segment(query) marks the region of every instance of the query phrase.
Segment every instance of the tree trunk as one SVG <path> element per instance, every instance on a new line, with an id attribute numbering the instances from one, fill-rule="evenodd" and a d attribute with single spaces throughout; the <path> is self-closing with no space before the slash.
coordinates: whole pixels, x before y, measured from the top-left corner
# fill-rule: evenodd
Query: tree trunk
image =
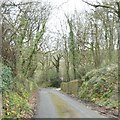
<path id="1" fill-rule="evenodd" d="M 113 58 L 112 54 L 113 55 L 114 48 L 113 41 L 113 26 L 110 24 L 112 24 L 110 20 L 109 19 L 108 17 L 109 25 L 109 41 L 108 54 L 109 63 L 111 63 Z M 113 19 L 114 19 L 114 18 L 113 17 Z"/>
<path id="2" fill-rule="evenodd" d="M 120 91 L 120 7 L 120 2 L 117 3 L 118 7 L 118 30 L 117 28 L 118 32 L 118 91 L 119 91 Z M 120 109 L 118 113 L 119 113 L 119 119 L 120 117 Z M 120 92 L 117 94 L 119 95 L 118 96 L 120 95 Z M 120 103 L 120 98 L 119 101 Z"/>
<path id="3" fill-rule="evenodd" d="M 95 38 L 95 68 L 98 68 L 100 65 L 100 60 L 101 62 L 100 57 L 100 50 L 98 38 L 98 31 L 97 24 L 95 24 L 95 35 L 96 33 Z"/>
<path id="4" fill-rule="evenodd" d="M 69 70 L 69 64 L 68 55 L 67 44 L 65 40 L 65 61 L 66 71 L 67 81 L 70 81 Z"/>

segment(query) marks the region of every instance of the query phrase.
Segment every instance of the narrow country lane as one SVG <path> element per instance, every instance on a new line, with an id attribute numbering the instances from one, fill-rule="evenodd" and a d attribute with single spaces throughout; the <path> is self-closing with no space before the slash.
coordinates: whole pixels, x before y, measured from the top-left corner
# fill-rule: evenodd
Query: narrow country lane
<path id="1" fill-rule="evenodd" d="M 45 89 L 44 89 L 40 91 L 39 94 L 37 104 L 37 111 L 36 115 L 37 113 L 36 117 L 39 118 L 58 118 L 58 115 L 54 105 L 52 101 L 51 97 L 49 93 L 49 90 Z"/>
<path id="2" fill-rule="evenodd" d="M 66 95 L 65 95 L 58 91 L 54 89 L 49 88 L 47 89 L 43 89 L 39 91 L 39 95 L 37 103 L 37 109 L 36 113 L 34 117 L 37 118 L 104 118 L 106 117 L 101 115 L 96 111 L 94 111 L 89 108 L 81 103 L 80 103 L 72 98 Z"/>

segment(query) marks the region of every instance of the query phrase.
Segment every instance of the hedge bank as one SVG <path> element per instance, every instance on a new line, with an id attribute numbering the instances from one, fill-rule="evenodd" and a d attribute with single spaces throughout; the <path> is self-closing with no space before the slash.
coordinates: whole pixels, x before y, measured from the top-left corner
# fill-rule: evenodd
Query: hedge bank
<path id="1" fill-rule="evenodd" d="M 81 81 L 79 80 L 73 80 L 69 82 L 62 82 L 60 88 L 61 86 L 61 90 L 66 93 L 76 95 L 77 96 L 78 95 L 78 91 L 81 84 Z"/>

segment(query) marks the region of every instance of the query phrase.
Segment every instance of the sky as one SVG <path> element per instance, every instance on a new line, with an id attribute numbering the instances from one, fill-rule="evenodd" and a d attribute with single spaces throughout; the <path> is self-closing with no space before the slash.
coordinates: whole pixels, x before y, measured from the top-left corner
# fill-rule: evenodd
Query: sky
<path id="1" fill-rule="evenodd" d="M 50 17 L 49 24 L 52 26 L 50 27 L 55 27 L 56 29 L 57 25 L 59 27 L 60 20 L 61 22 L 64 18 L 65 19 L 64 13 L 69 14 L 75 13 L 74 12 L 75 9 L 81 13 L 85 11 L 86 10 L 90 10 L 91 6 L 88 5 L 81 0 L 34 0 L 37 1 L 47 1 L 51 3 L 53 7 L 57 8 L 55 9 L 54 10 L 53 8 L 52 13 Z M 94 3 L 94 2 L 96 3 L 98 1 L 100 2 L 101 0 L 86 0 L 87 2 Z M 14 0 L 13 1 L 18 2 L 25 1 L 23 2 L 28 1 L 32 1 L 30 0 Z"/>
<path id="2" fill-rule="evenodd" d="M 91 6 L 88 5 L 81 0 L 49 0 L 47 1 L 52 2 L 50 3 L 58 9 L 53 9 L 52 13 L 49 20 L 48 25 L 49 30 L 54 33 L 54 32 L 57 32 L 57 30 L 61 30 L 61 23 L 63 23 L 66 19 L 64 14 L 68 14 L 67 15 L 74 13 L 75 10 L 79 12 L 79 13 L 83 13 L 86 9 L 87 11 L 91 9 Z M 58 40 L 59 38 L 54 34 L 53 35 L 53 41 L 52 39 L 48 42 L 50 42 L 49 44 L 53 43 L 51 44 L 53 44 L 54 41 L 55 43 L 55 35 Z M 87 2 L 93 3 L 95 2 L 96 4 L 96 0 L 87 0 Z M 66 26 L 64 23 L 63 30 L 65 26 Z M 100 1 L 102 0 L 98 0 Z"/>
<path id="3" fill-rule="evenodd" d="M 50 18 L 50 22 L 48 22 L 52 25 L 53 23 L 55 28 L 56 27 L 59 26 L 59 22 L 64 20 L 65 18 L 64 14 L 70 14 L 74 13 L 75 8 L 76 10 L 82 12 L 87 9 L 89 9 L 89 6 L 87 5 L 83 2 L 81 1 L 83 0 L 47 0 L 50 1 L 53 6 L 57 6 L 55 7 L 58 8 L 53 10 Z M 53 20 L 54 22 L 55 23 L 52 22 Z"/>
<path id="4" fill-rule="evenodd" d="M 46 0 L 50 2 L 51 2 L 52 5 L 57 7 L 59 9 L 54 9 L 52 12 L 51 19 L 52 17 L 51 21 L 54 21 L 54 24 L 58 25 L 58 21 L 62 20 L 63 18 L 64 20 L 65 15 L 64 17 L 64 12 L 66 14 L 70 14 L 74 13 L 75 9 L 76 10 L 81 13 L 85 11 L 86 9 L 87 11 L 91 9 L 91 6 L 88 5 L 81 0 Z M 96 3 L 97 1 L 100 2 L 102 1 L 100 0 L 85 0 L 88 2 L 92 3 Z M 51 22 L 50 24 L 52 24 Z"/>
<path id="5" fill-rule="evenodd" d="M 68 15 L 74 13 L 75 10 L 79 12 L 79 13 L 83 13 L 86 9 L 88 12 L 91 8 L 92 7 L 88 5 L 81 0 L 46 0 L 48 1 L 55 7 L 57 8 L 55 9 L 53 9 L 53 10 L 48 23 L 48 26 L 50 26 L 51 31 L 55 31 L 59 29 L 60 29 L 61 25 L 61 22 L 65 22 L 63 21 L 66 20 L 65 15 L 63 14 L 67 14 Z M 92 3 L 96 3 L 98 1 L 100 2 L 102 0 L 100 0 L 95 1 L 97 0 L 85 0 L 88 2 Z"/>
<path id="6" fill-rule="evenodd" d="M 43 2 L 45 1 L 50 2 L 54 9 L 52 10 L 52 14 L 50 16 L 48 24 L 47 22 L 47 26 L 51 32 L 52 30 L 54 34 L 54 32 L 57 32 L 55 31 L 61 29 L 61 24 L 60 24 L 62 20 L 62 22 L 66 19 L 64 14 L 70 14 L 74 13 L 75 10 L 81 13 L 85 11 L 85 10 L 89 11 L 91 8 L 92 7 L 88 5 L 81 0 L 33 0 L 36 1 L 43 1 Z M 98 1 L 100 2 L 101 0 L 85 0 L 88 2 L 92 3 L 96 3 Z M 18 3 L 22 1 L 32 1 L 30 0 L 11 0 L 16 2 Z"/>

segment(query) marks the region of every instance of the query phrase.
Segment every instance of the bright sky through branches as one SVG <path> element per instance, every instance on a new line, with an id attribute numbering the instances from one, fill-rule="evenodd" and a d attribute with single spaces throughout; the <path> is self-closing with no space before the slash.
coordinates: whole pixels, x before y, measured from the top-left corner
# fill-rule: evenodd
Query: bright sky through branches
<path id="1" fill-rule="evenodd" d="M 90 6 L 85 3 L 81 0 L 11 0 L 17 3 L 22 2 L 37 1 L 41 1 L 46 2 L 46 1 L 50 3 L 52 5 L 53 9 L 48 22 L 47 25 L 48 30 L 47 31 L 50 35 L 50 31 L 54 33 L 55 33 L 58 31 L 56 30 L 61 30 L 61 23 L 64 23 L 65 25 L 64 21 L 66 21 L 65 14 L 69 15 L 74 13 L 75 11 L 75 10 L 79 13 L 84 13 L 84 11 L 88 11 L 92 8 L 93 10 L 93 7 Z M 96 3 L 101 1 L 103 0 L 85 0 L 88 2 L 92 3 Z M 58 37 L 54 34 L 53 35 L 53 41 L 52 43 L 52 38 L 47 42 L 49 42 L 53 44 L 54 40 L 55 42 L 55 37 Z"/>

